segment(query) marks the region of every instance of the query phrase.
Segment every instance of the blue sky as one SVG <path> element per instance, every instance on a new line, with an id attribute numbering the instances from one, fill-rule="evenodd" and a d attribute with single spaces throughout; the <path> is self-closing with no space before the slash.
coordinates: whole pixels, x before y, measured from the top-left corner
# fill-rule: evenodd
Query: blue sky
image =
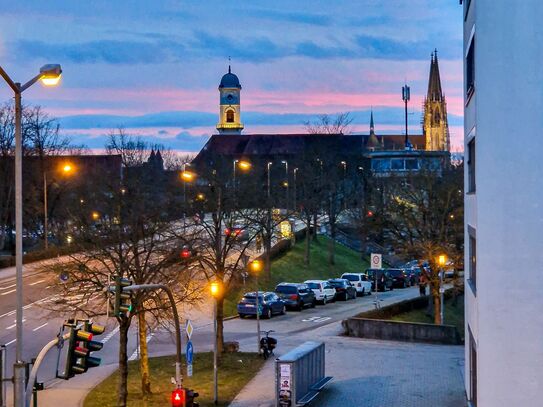
<path id="1" fill-rule="evenodd" d="M 139 0 L 47 1 L 27 0 L 18 2 L 0 0 L 0 63 L 11 76 L 22 82 L 34 75 L 41 65 L 48 62 L 61 63 L 64 71 L 62 86 L 54 89 L 33 88 L 24 95 L 26 103 L 38 104 L 61 121 L 63 131 L 76 141 L 100 149 L 112 128 L 122 126 L 129 132 L 181 151 L 197 151 L 213 132 L 218 116 L 218 84 L 228 65 L 228 57 L 232 56 L 232 69 L 240 78 L 242 85 L 242 117 L 246 132 L 303 132 L 303 122 L 323 113 L 353 112 L 353 131 L 367 132 L 370 108 L 374 108 L 377 133 L 401 132 L 402 114 L 401 87 L 406 79 L 413 89 L 409 118 L 413 131 L 420 129 L 421 105 L 427 87 L 430 53 L 437 47 L 444 90 L 447 96 L 453 145 L 460 147 L 462 136 L 462 9 L 455 1 L 435 0 L 335 0 L 219 1 Z M 0 100 L 8 101 L 11 95 L 5 86 L 0 86 Z"/>

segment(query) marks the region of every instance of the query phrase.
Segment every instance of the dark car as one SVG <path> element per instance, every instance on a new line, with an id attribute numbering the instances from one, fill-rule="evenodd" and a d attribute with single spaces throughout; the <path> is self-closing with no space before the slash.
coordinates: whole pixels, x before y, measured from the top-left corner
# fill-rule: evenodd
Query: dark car
<path id="1" fill-rule="evenodd" d="M 329 282 L 336 290 L 336 299 L 347 301 L 349 299 L 355 299 L 357 295 L 356 288 L 352 286 L 349 280 L 345 279 L 330 279 Z"/>
<path id="2" fill-rule="evenodd" d="M 406 269 L 406 272 L 410 281 L 410 284 L 413 286 L 418 284 L 420 279 L 421 273 L 421 268 L 417 266 L 418 267 L 413 267 Z"/>
<path id="3" fill-rule="evenodd" d="M 386 289 L 393 290 L 393 281 L 390 275 L 387 270 L 381 269 L 367 269 L 366 272 L 368 278 L 372 283 L 372 291 L 376 291 L 375 284 L 377 280 L 377 291 L 386 291 Z"/>
<path id="4" fill-rule="evenodd" d="M 280 299 L 274 292 L 259 292 L 259 315 L 265 318 L 271 318 L 273 315 L 277 314 L 284 315 L 286 308 L 285 302 Z M 240 318 L 251 315 L 256 315 L 256 296 L 255 292 L 244 293 L 243 298 L 238 302 L 237 309 Z"/>
<path id="5" fill-rule="evenodd" d="M 278 295 L 288 308 L 299 310 L 301 311 L 304 307 L 315 307 L 316 303 L 316 298 L 313 291 L 307 284 L 291 283 L 279 283 L 275 289 L 275 293 Z"/>
<path id="6" fill-rule="evenodd" d="M 409 276 L 405 270 L 400 268 L 390 268 L 385 270 L 391 275 L 393 282 L 393 287 L 396 288 L 406 288 L 410 286 L 411 285 Z"/>

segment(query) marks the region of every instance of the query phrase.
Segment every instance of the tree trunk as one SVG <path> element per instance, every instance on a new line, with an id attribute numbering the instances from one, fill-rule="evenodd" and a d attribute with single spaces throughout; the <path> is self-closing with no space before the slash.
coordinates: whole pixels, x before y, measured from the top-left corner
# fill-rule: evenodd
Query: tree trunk
<path id="1" fill-rule="evenodd" d="M 264 268 L 265 274 L 269 279 L 271 276 L 271 258 L 270 254 L 271 250 L 271 243 L 272 237 L 269 233 L 265 233 L 264 242 Z"/>
<path id="2" fill-rule="evenodd" d="M 438 325 L 442 323 L 440 311 L 441 311 L 440 306 L 441 308 L 439 292 L 437 295 L 433 294 L 434 310 L 434 323 Z"/>
<path id="3" fill-rule="evenodd" d="M 223 323 L 224 313 L 224 298 L 222 297 L 217 299 L 216 310 L 217 332 L 217 352 L 220 356 L 224 350 L 224 327 Z"/>
<path id="4" fill-rule="evenodd" d="M 328 259 L 329 265 L 334 265 L 335 263 L 335 245 L 336 231 L 335 220 L 330 221 L 330 239 L 328 243 Z"/>
<path id="5" fill-rule="evenodd" d="M 151 387 L 149 367 L 148 357 L 147 334 L 147 328 L 144 310 L 142 306 L 138 314 L 138 325 L 139 341 L 140 345 L 139 349 L 140 363 L 141 389 L 143 395 L 145 396 L 151 394 Z"/>
<path id="6" fill-rule="evenodd" d="M 127 350 L 128 332 L 130 325 L 130 319 L 122 316 L 119 320 L 119 378 L 117 396 L 117 407 L 127 407 L 127 399 L 128 391 L 127 387 L 128 373 L 128 361 Z"/>
<path id="7" fill-rule="evenodd" d="M 313 215 L 313 227 L 312 240 L 316 242 L 317 241 L 318 225 L 318 216 L 316 212 Z"/>
<path id="8" fill-rule="evenodd" d="M 310 246 L 311 242 L 310 229 L 311 220 L 309 217 L 309 220 L 307 224 L 305 240 L 305 245 L 304 262 L 306 266 L 310 266 Z"/>

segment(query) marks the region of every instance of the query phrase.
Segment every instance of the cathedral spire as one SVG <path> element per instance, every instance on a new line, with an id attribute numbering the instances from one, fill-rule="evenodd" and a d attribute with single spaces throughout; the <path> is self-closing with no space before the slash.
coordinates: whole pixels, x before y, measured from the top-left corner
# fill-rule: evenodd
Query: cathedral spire
<path id="1" fill-rule="evenodd" d="M 374 133 L 374 122 L 373 113 L 373 109 L 371 109 L 370 122 L 370 134 L 373 133 Z"/>
<path id="2" fill-rule="evenodd" d="M 438 61 L 437 54 L 437 49 L 431 54 L 431 63 L 429 80 L 427 98 L 428 100 L 437 101 L 443 101 L 443 96 L 440 77 Z"/>

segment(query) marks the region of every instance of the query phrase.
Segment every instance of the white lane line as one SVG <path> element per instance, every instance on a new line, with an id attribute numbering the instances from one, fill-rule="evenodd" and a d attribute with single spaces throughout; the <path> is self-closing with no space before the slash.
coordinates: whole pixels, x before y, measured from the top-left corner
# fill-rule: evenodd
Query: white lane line
<path id="1" fill-rule="evenodd" d="M 119 333 L 119 326 L 117 326 L 114 330 L 109 333 L 102 341 L 104 344 L 110 340 L 118 331 Z"/>
<path id="2" fill-rule="evenodd" d="M 135 360 L 138 358 L 140 349 L 139 346 L 138 346 L 134 352 L 130 357 L 128 360 L 131 361 Z M 146 336 L 146 342 L 149 343 L 153 336 L 154 336 L 154 332 L 151 333 Z"/>
<path id="3" fill-rule="evenodd" d="M 16 284 L 12 284 L 12 285 L 1 287 L 0 286 L 0 290 L 3 290 L 11 288 L 16 286 Z"/>
<path id="4" fill-rule="evenodd" d="M 8 346 L 16 342 L 17 339 L 13 339 L 13 340 L 6 343 L 5 346 Z"/>
<path id="5" fill-rule="evenodd" d="M 42 283 L 46 281 L 47 280 L 43 279 L 29 284 L 31 286 L 32 286 Z"/>
<path id="6" fill-rule="evenodd" d="M 1 294 L 0 295 L 5 296 L 3 295 L 7 295 L 16 291 L 16 289 L 14 289 L 9 291 L 8 291 Z"/>
<path id="7" fill-rule="evenodd" d="M 48 322 L 45 323 L 33 329 L 33 333 L 34 332 L 48 325 Z"/>
<path id="8" fill-rule="evenodd" d="M 12 311 L 10 311 L 1 315 L 0 314 L 0 318 L 4 318 L 3 317 L 15 314 L 16 311 L 14 310 Z"/>
<path id="9" fill-rule="evenodd" d="M 16 327 L 16 321 L 13 322 L 15 322 L 14 324 L 9 326 L 6 328 L 7 330 L 12 329 L 15 327 Z M 27 319 L 23 319 L 22 322 L 24 323 L 26 320 Z"/>

